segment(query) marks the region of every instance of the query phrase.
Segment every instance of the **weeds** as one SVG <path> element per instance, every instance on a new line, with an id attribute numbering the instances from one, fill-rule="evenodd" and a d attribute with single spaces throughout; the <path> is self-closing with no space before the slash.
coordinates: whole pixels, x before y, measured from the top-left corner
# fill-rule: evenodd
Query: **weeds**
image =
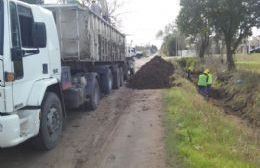
<path id="1" fill-rule="evenodd" d="M 222 109 L 216 107 L 205 101 L 201 96 L 197 94 L 196 88 L 189 82 L 183 79 L 177 79 L 176 83 L 182 83 L 181 87 L 169 89 L 165 94 L 165 102 L 167 107 L 166 124 L 167 128 L 166 147 L 168 155 L 168 163 L 174 167 L 176 160 L 171 158 L 177 156 L 177 162 L 183 163 L 183 167 L 202 168 L 215 168 L 213 167 L 222 168 L 257 168 L 260 164 L 260 144 L 256 139 L 238 127 L 237 123 L 227 118 Z"/>

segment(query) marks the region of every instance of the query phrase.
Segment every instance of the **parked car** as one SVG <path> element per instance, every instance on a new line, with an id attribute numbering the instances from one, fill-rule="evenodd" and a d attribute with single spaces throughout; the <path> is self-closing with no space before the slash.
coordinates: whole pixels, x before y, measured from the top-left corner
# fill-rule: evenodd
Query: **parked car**
<path id="1" fill-rule="evenodd" d="M 259 47 L 257 48 L 256 48 L 250 51 L 250 54 L 255 53 L 260 53 L 260 47 Z"/>
<path id="2" fill-rule="evenodd" d="M 137 51 L 136 54 L 136 58 L 140 59 L 141 58 L 144 56 L 144 53 L 140 51 Z"/>

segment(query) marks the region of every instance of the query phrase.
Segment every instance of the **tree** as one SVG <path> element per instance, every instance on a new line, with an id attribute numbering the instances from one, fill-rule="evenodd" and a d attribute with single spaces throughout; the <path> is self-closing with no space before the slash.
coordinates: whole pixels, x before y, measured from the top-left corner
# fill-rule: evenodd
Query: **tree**
<path id="1" fill-rule="evenodd" d="M 208 0 L 207 9 L 208 7 L 208 16 L 210 19 L 211 23 L 215 30 L 223 34 L 225 41 L 227 53 L 227 58 L 228 70 L 235 70 L 235 65 L 233 56 L 238 47 L 242 40 L 252 34 L 252 27 L 259 26 L 260 10 L 260 0 Z"/>
<path id="2" fill-rule="evenodd" d="M 166 36 L 165 35 L 161 49 L 162 53 L 163 53 L 168 56 L 176 56 L 177 54 L 177 46 L 176 48 L 177 44 L 176 37 L 174 34 L 170 34 Z"/>
<path id="3" fill-rule="evenodd" d="M 169 23 L 164 27 L 164 31 L 162 30 L 158 31 L 156 35 L 157 40 L 158 39 L 162 39 L 163 41 L 163 45 L 162 43 L 161 49 L 162 53 L 169 56 L 176 56 L 178 55 L 177 51 L 182 50 L 186 48 L 185 41 L 185 39 L 183 35 L 178 31 L 177 26 L 173 23 Z"/>
<path id="4" fill-rule="evenodd" d="M 96 0 L 97 5 L 99 5 L 101 9 L 102 13 L 102 17 L 112 25 L 118 28 L 121 23 L 120 16 L 121 15 L 125 13 L 119 13 L 120 9 L 124 4 L 124 2 L 120 2 L 120 4 L 118 0 Z M 67 3 L 65 2 L 72 4 L 78 4 L 83 6 L 90 7 L 92 3 L 92 0 L 58 0 L 61 1 L 63 3 Z"/>
<path id="5" fill-rule="evenodd" d="M 129 13 L 127 12 L 123 12 L 121 11 L 120 13 L 120 9 L 124 6 L 125 1 L 121 2 L 118 0 L 109 0 L 108 3 L 108 16 L 110 21 L 113 26 L 118 27 L 119 27 L 122 21 L 120 18 L 120 16 L 126 13 Z"/>
<path id="6" fill-rule="evenodd" d="M 187 36 L 191 36 L 195 39 L 195 43 L 198 45 L 199 51 L 199 57 L 203 63 L 204 59 L 205 52 L 209 44 L 209 38 L 210 32 L 209 19 L 207 11 L 207 0 L 181 0 L 180 4 L 182 8 L 177 19 L 177 24 L 180 31 L 182 32 Z"/>
<path id="7" fill-rule="evenodd" d="M 159 30 L 156 35 L 156 38 L 159 39 L 163 38 L 164 34 L 165 33 L 161 30 Z"/>

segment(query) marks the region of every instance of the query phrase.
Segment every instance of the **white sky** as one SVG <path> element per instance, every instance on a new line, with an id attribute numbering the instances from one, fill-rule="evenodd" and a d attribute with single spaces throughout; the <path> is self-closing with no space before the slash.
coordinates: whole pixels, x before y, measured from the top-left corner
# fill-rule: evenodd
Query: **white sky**
<path id="1" fill-rule="evenodd" d="M 119 17 L 122 22 L 120 28 L 123 33 L 127 34 L 127 39 L 128 43 L 133 42 L 133 45 L 136 45 L 154 44 L 160 47 L 161 41 L 155 38 L 156 34 L 159 30 L 163 30 L 166 25 L 171 22 L 175 21 L 180 9 L 179 0 L 118 0 L 118 2 L 123 4 L 119 9 L 118 13 L 123 13 Z M 254 29 L 254 35 L 260 35 L 260 30 Z M 58 0 L 45 0 L 45 2 L 54 2 Z M 114 0 L 108 0 L 109 3 Z"/>
<path id="2" fill-rule="evenodd" d="M 175 21 L 180 9 L 179 4 L 179 0 L 125 0 L 124 4 L 121 9 L 121 11 L 126 13 L 120 16 L 122 21 L 121 30 L 126 34 L 130 36 L 127 36 L 128 42 L 132 42 L 130 41 L 133 40 L 133 44 L 142 44 L 144 45 L 149 43 L 152 44 L 160 45 L 161 42 L 155 38 L 156 35 L 159 30 L 163 30 L 166 25 L 171 22 Z"/>

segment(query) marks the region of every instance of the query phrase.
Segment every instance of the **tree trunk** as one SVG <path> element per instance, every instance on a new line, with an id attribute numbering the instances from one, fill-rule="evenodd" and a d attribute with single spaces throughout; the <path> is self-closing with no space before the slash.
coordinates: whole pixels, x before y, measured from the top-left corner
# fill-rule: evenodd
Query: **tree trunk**
<path id="1" fill-rule="evenodd" d="M 199 57 L 202 63 L 206 62 L 205 61 L 205 58 L 204 57 L 206 49 L 203 44 L 203 41 L 202 43 L 199 50 Z"/>
<path id="2" fill-rule="evenodd" d="M 234 56 L 234 52 L 231 50 L 230 46 L 227 45 L 227 62 L 228 70 L 231 71 L 235 70 L 236 68 L 234 61 L 233 54 Z"/>
<path id="3" fill-rule="evenodd" d="M 225 47 L 224 42 L 222 39 L 221 44 L 220 53 L 221 63 L 224 64 L 224 53 Z"/>
<path id="4" fill-rule="evenodd" d="M 204 57 L 209 44 L 209 38 L 208 34 L 205 33 L 205 34 L 201 36 L 201 43 L 199 51 L 199 56 L 202 63 L 205 63 L 205 57 Z"/>

